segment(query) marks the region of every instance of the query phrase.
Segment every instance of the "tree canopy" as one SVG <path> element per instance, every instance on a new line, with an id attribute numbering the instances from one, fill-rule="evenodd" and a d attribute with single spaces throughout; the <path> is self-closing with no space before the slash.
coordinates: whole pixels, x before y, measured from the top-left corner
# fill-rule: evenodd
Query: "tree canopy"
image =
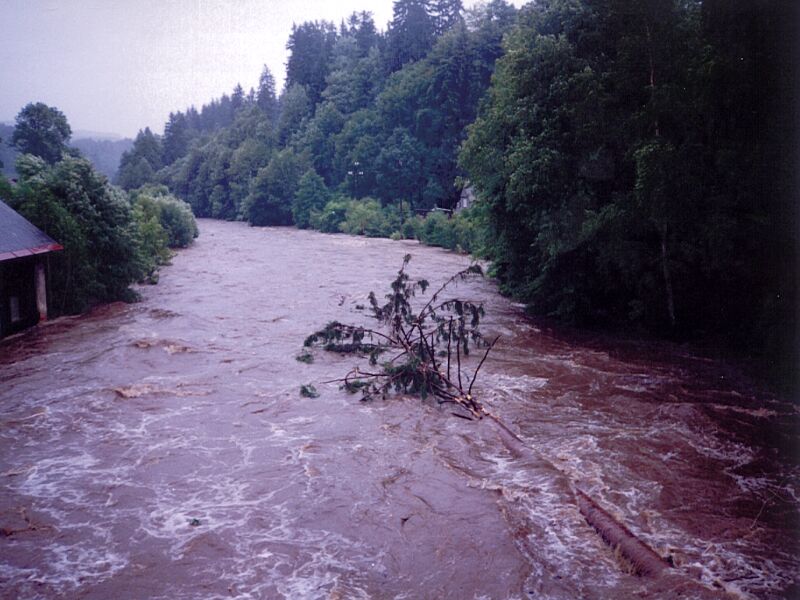
<path id="1" fill-rule="evenodd" d="M 674 336 L 710 334 L 742 346 L 785 348 L 795 329 L 793 312 L 796 296 L 793 181 L 796 131 L 792 110 L 794 15 L 780 2 L 731 3 L 721 0 L 550 0 L 528 4 L 519 11 L 504 0 L 491 0 L 465 11 L 460 0 L 396 0 L 388 30 L 379 32 L 369 12 L 354 13 L 337 25 L 319 20 L 295 25 L 288 39 L 287 84 L 278 96 L 270 69 L 263 69 L 257 89 L 246 95 L 240 86 L 199 108 L 171 114 L 162 139 L 145 129 L 123 162 L 118 181 L 127 188 L 158 182 L 189 203 L 197 215 L 244 220 L 260 225 L 296 225 L 373 234 L 409 235 L 451 247 L 478 249 L 491 259 L 503 290 L 527 302 L 533 312 L 585 325 L 626 327 Z M 478 192 L 474 209 L 450 220 L 440 212 L 423 221 L 417 213 L 455 209 L 465 188 Z"/>
<path id="2" fill-rule="evenodd" d="M 67 143 L 72 133 L 71 129 L 64 114 L 60 110 L 40 102 L 27 104 L 20 112 L 15 119 L 15 128 L 10 141 L 22 154 L 30 154 L 40 157 L 48 163 L 53 164 L 61 159 L 62 154 L 67 148 Z"/>

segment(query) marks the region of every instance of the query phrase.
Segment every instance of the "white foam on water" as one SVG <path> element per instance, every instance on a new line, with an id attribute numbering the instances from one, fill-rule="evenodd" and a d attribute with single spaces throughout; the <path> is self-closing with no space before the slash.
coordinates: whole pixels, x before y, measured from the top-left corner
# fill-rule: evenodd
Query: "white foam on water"
<path id="1" fill-rule="evenodd" d="M 499 373 L 493 373 L 486 378 L 491 382 L 491 388 L 494 393 L 503 392 L 510 394 L 521 392 L 525 393 L 535 391 L 543 388 L 547 385 L 549 380 L 543 377 L 537 377 L 526 375 L 513 376 Z M 489 387 L 485 382 L 483 387 Z"/>
<path id="2" fill-rule="evenodd" d="M 0 562 L 0 578 L 18 587 L 24 587 L 30 584 L 43 584 L 52 588 L 58 595 L 69 594 L 79 588 L 109 579 L 129 565 L 129 557 L 123 554 L 94 546 L 92 538 L 72 544 L 63 544 L 56 541 L 46 541 L 40 544 L 39 551 L 43 554 L 43 558 L 36 567 L 22 568 Z"/>

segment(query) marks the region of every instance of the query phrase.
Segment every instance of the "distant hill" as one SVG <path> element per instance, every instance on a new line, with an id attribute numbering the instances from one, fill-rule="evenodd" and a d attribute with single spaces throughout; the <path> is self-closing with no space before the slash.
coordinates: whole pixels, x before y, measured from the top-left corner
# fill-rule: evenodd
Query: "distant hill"
<path id="1" fill-rule="evenodd" d="M 71 146 L 80 150 L 81 154 L 91 161 L 97 170 L 107 176 L 110 180 L 114 178 L 119 165 L 122 154 L 133 146 L 133 140 L 112 134 L 78 131 L 70 143 Z M 16 177 L 16 172 L 14 166 L 18 154 L 17 150 L 9 145 L 14 129 L 14 124 L 3 122 L 0 125 L 0 161 L 3 165 L 0 171 L 4 176 L 11 178 Z M 100 137 L 91 137 L 95 135 Z"/>
<path id="2" fill-rule="evenodd" d="M 124 136 L 115 133 L 103 132 L 99 132 L 87 130 L 73 130 L 71 136 L 73 140 L 89 139 L 101 141 L 109 140 L 110 141 L 123 141 Z"/>
<path id="3" fill-rule="evenodd" d="M 78 138 L 71 141 L 70 145 L 80 150 L 83 155 L 92 162 L 97 170 L 104 174 L 112 181 L 119 166 L 121 157 L 124 152 L 132 148 L 133 144 L 133 140 L 128 138 L 120 139 L 116 139 Z"/>

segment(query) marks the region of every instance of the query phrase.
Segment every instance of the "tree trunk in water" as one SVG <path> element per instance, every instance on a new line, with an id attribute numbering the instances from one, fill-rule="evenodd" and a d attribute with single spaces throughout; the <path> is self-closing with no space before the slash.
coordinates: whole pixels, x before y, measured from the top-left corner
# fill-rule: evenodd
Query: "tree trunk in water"
<path id="1" fill-rule="evenodd" d="M 671 327 L 675 327 L 676 321 L 674 305 L 674 297 L 673 290 L 667 257 L 667 225 L 665 224 L 660 227 L 661 241 L 661 255 L 662 271 L 666 290 L 667 302 L 667 309 Z"/>

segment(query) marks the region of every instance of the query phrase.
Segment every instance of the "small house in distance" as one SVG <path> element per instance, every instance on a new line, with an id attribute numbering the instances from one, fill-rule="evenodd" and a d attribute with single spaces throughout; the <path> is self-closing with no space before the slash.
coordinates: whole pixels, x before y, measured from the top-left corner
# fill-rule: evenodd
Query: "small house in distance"
<path id="1" fill-rule="evenodd" d="M 34 325 L 47 318 L 46 259 L 49 253 L 64 248 L 0 200 L 0 338 Z"/>

